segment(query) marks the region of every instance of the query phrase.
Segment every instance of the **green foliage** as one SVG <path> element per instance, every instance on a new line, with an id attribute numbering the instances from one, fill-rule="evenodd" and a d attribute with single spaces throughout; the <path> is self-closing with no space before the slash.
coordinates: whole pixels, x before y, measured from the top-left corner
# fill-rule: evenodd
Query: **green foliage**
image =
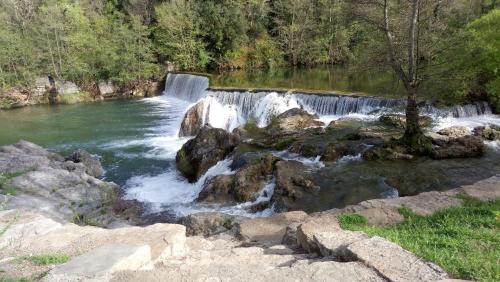
<path id="1" fill-rule="evenodd" d="M 168 2 L 164 2 L 158 5 L 155 9 L 157 22 L 154 31 L 155 43 L 157 51 L 164 60 L 174 62 L 182 69 L 189 70 L 203 69 L 209 62 L 210 58 L 205 48 L 205 44 L 201 39 L 200 20 L 191 6 L 189 1 L 183 0 L 175 0 Z"/>
<path id="2" fill-rule="evenodd" d="M 34 280 L 27 278 L 16 278 L 4 277 L 0 277 L 0 282 L 30 282 Z"/>
<path id="3" fill-rule="evenodd" d="M 370 226 L 360 216 L 352 215 L 342 215 L 338 217 L 342 227 L 349 230 L 362 231 L 370 235 L 377 235 L 388 239 L 419 256 L 438 264 L 454 277 L 479 281 L 500 281 L 500 266 L 498 262 L 500 255 L 500 216 L 500 200 L 489 202 L 483 202 L 467 197 L 462 197 L 464 202 L 463 206 L 452 207 L 437 212 L 429 216 L 420 216 L 407 209 L 401 209 L 400 213 L 405 217 L 405 223 L 386 228 Z"/>
<path id="4" fill-rule="evenodd" d="M 60 264 L 65 263 L 71 259 L 68 255 L 58 254 L 42 254 L 44 255 L 26 256 L 20 257 L 19 256 L 18 261 L 28 261 L 34 264 L 39 265 L 45 265 Z"/>
<path id="5" fill-rule="evenodd" d="M 23 172 L 19 172 L 15 173 L 0 173 L 0 192 L 1 194 L 10 195 L 16 195 L 17 193 L 17 188 L 10 184 L 11 180 L 11 179 L 21 175 L 25 173 Z"/>

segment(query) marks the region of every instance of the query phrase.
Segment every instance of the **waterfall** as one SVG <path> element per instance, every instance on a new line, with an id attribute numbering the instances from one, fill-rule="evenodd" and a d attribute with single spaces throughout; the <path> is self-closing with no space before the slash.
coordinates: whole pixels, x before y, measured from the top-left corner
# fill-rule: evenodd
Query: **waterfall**
<path id="1" fill-rule="evenodd" d="M 166 80 L 165 91 L 165 95 L 174 97 L 191 102 L 195 102 L 202 98 L 205 94 L 206 90 L 209 86 L 209 80 L 207 77 L 187 74 L 168 73 Z"/>
<path id="2" fill-rule="evenodd" d="M 268 91 L 253 92 L 249 91 L 221 91 L 207 90 L 209 86 L 209 81 L 207 77 L 187 74 L 172 74 L 167 75 L 165 95 L 174 97 L 191 102 L 203 103 L 195 109 L 198 113 L 186 114 L 185 120 L 190 118 L 194 121 L 184 121 L 181 130 L 181 135 L 196 132 L 196 128 L 207 123 L 215 127 L 231 130 L 253 119 L 259 127 L 266 126 L 272 117 L 280 114 L 292 108 L 302 108 L 309 112 L 323 116 L 342 116 L 351 114 L 372 115 L 381 115 L 377 111 L 397 113 L 403 114 L 406 103 L 406 99 L 392 99 L 373 97 L 327 94 L 329 95 L 297 93 L 280 93 Z M 477 102 L 472 104 L 441 108 L 436 107 L 429 103 L 420 107 L 420 114 L 443 118 L 447 117 L 462 118 L 493 114 L 487 102 Z"/>

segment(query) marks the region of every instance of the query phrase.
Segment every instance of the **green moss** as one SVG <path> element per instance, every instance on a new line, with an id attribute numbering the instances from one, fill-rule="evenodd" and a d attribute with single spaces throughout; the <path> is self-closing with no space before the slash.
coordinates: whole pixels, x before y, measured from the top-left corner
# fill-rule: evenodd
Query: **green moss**
<path id="1" fill-rule="evenodd" d="M 404 248 L 427 260 L 434 262 L 442 267 L 455 278 L 468 279 L 479 281 L 500 281 L 500 200 L 488 202 L 483 202 L 467 197 L 461 196 L 464 206 L 451 207 L 437 212 L 429 216 L 420 216 L 405 208 L 398 210 L 405 218 L 405 222 L 391 227 L 380 227 L 370 226 L 358 215 L 343 215 L 337 216 L 342 227 L 349 230 L 362 231 L 372 236 L 377 235 L 385 238 L 398 244 Z"/>
<path id="2" fill-rule="evenodd" d="M 0 192 L 1 194 L 10 195 L 16 195 L 17 193 L 17 188 L 14 186 L 10 184 L 12 179 L 25 173 L 26 172 L 17 172 L 15 173 L 0 173 Z"/>
<path id="3" fill-rule="evenodd" d="M 289 137 L 287 138 L 283 138 L 279 140 L 273 144 L 273 148 L 277 150 L 283 150 L 287 148 L 290 145 L 297 140 L 295 137 Z"/>
<path id="4" fill-rule="evenodd" d="M 72 104 L 84 102 L 88 102 L 93 101 L 93 99 L 90 93 L 86 92 L 76 92 L 78 93 L 66 94 L 59 94 L 58 97 L 58 102 L 61 104 Z"/>
<path id="5" fill-rule="evenodd" d="M 177 153 L 176 158 L 176 165 L 178 170 L 185 175 L 192 175 L 194 170 L 191 164 L 187 158 L 185 151 L 182 149 Z"/>
<path id="6" fill-rule="evenodd" d="M 61 254 L 42 254 L 44 255 L 26 256 L 20 257 L 17 259 L 19 262 L 24 261 L 28 261 L 34 264 L 39 265 L 46 265 L 59 264 L 66 263 L 71 258 L 67 255 Z"/>

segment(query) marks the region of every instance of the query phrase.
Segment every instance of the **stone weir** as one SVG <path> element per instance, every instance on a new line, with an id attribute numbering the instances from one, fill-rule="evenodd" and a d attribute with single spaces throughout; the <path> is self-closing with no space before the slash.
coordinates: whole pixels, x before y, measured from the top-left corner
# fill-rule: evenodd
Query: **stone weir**
<path id="1" fill-rule="evenodd" d="M 259 109 L 267 113 L 278 114 L 288 109 L 292 106 L 303 108 L 310 112 L 321 115 L 369 114 L 381 110 L 396 112 L 402 112 L 406 104 L 405 99 L 400 99 L 371 96 L 361 93 L 348 93 L 333 91 L 326 91 L 274 88 L 250 88 L 216 87 L 211 86 L 208 76 L 195 75 L 186 73 L 169 73 L 166 80 L 165 95 L 173 96 L 180 99 L 192 102 L 197 102 L 204 98 L 211 97 L 224 106 L 228 106 L 237 112 L 241 119 L 255 118 L 262 119 L 258 114 L 263 114 Z M 428 102 L 423 102 L 420 108 L 423 115 L 451 116 L 458 118 L 492 114 L 492 110 L 487 102 L 479 102 L 463 105 L 457 105 L 450 107 L 437 107 Z"/>

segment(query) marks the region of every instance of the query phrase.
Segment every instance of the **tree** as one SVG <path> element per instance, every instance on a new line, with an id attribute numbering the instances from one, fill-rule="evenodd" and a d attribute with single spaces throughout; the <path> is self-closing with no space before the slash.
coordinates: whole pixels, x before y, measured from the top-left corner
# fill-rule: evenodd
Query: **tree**
<path id="1" fill-rule="evenodd" d="M 424 151 L 428 149 L 429 141 L 423 134 L 419 124 L 418 94 L 420 85 L 425 78 L 423 70 L 427 68 L 432 68 L 432 63 L 439 50 L 436 50 L 437 42 L 445 29 L 442 24 L 440 16 L 436 16 L 435 11 L 443 5 L 442 1 L 434 0 L 410 0 L 406 1 L 388 0 L 357 0 L 354 9 L 355 14 L 380 32 L 381 44 L 383 52 L 386 56 L 389 65 L 402 83 L 406 91 L 406 128 L 402 141 L 415 151 Z"/>
<path id="2" fill-rule="evenodd" d="M 157 52 L 162 60 L 174 62 L 182 69 L 190 70 L 203 69 L 208 63 L 210 59 L 209 55 L 205 49 L 205 44 L 202 40 L 202 34 L 200 28 L 200 21 L 196 13 L 187 0 L 173 0 L 171 1 L 162 3 L 155 8 L 157 24 L 154 28 L 154 40 Z"/>

